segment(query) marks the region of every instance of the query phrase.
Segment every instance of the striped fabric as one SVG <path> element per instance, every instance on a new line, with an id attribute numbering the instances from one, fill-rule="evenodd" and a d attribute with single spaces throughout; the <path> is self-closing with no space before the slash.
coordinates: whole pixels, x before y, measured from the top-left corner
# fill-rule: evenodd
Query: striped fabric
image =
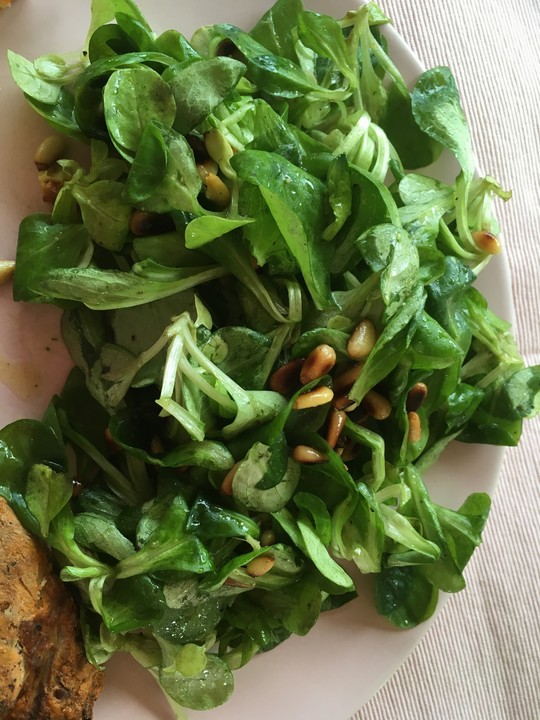
<path id="1" fill-rule="evenodd" d="M 537 419 L 527 424 L 519 448 L 508 450 L 482 548 L 474 556 L 466 572 L 469 588 L 449 600 L 417 649 L 374 698 L 355 715 L 353 720 L 540 720 L 540 424 Z M 516 317 L 516 337 L 528 364 L 540 363 L 540 86 L 540 0 L 381 0 L 382 6 L 425 65 L 448 64 L 456 76 L 472 129 L 479 166 L 515 192 L 512 201 L 497 208 L 511 269 Z"/>

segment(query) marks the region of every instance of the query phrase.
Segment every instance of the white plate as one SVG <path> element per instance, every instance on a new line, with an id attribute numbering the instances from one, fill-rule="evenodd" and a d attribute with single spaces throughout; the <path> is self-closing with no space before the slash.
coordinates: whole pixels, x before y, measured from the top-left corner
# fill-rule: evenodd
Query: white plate
<path id="1" fill-rule="evenodd" d="M 362 706 L 402 663 L 427 629 L 427 624 L 410 631 L 397 631 L 375 613 L 369 582 L 361 582 L 360 598 L 343 608 L 324 615 L 311 633 L 305 638 L 294 637 L 270 653 L 258 657 L 236 674 L 236 690 L 227 705 L 207 713 L 190 713 L 201 720 L 289 720 L 308 716 L 312 720 L 344 720 Z M 0 259 L 14 258 L 18 223 L 29 212 L 46 211 L 41 201 L 32 159 L 35 147 L 49 132 L 43 120 L 34 115 L 10 79 L 5 58 L 8 47 L 32 59 L 41 54 L 80 49 L 88 29 L 90 0 L 14 0 L 13 8 L 0 12 L 0 130 Z M 10 287 L 0 288 L 0 425 L 24 416 L 39 417 L 52 394 L 60 389 L 70 362 L 60 340 L 57 310 L 49 306 L 13 304 Z M 167 720 L 172 717 L 165 701 L 150 676 L 130 659 L 122 657 L 112 660 L 107 670 L 105 690 L 96 707 L 95 720 Z M 456 508 L 471 491 L 493 491 L 502 458 L 502 450 L 483 446 L 460 445 L 447 450 L 427 479 L 436 501 Z M 188 36 L 202 24 L 227 21 L 249 28 L 270 4 L 272 0 L 140 0 L 140 6 L 157 32 L 174 26 Z M 512 316 L 510 285 L 506 261 L 497 259 L 483 274 L 479 287 L 488 297 L 494 310 L 508 319 Z M 410 48 L 390 28 L 389 35 L 392 57 L 408 81 L 412 83 L 422 69 Z M 308 0 L 306 7 L 342 16 L 354 0 Z M 441 172 L 451 176 L 453 165 L 447 161 Z"/>

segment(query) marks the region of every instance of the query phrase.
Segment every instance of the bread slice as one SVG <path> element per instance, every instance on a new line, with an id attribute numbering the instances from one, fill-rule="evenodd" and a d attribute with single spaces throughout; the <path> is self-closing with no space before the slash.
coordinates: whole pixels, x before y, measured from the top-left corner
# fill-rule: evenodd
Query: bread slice
<path id="1" fill-rule="evenodd" d="M 76 605 L 67 587 L 53 571 L 46 547 L 23 528 L 5 500 L 0 496 L 0 717 L 4 720 L 91 720 L 93 707 L 103 683 L 103 673 L 87 661 L 81 640 Z"/>

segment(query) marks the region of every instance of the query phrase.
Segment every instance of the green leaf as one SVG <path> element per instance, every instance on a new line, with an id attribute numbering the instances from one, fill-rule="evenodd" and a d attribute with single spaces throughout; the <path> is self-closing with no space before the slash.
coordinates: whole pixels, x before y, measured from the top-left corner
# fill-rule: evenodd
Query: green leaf
<path id="1" fill-rule="evenodd" d="M 54 224 L 49 216 L 44 214 L 33 214 L 23 219 L 20 225 L 16 259 L 16 267 L 13 292 L 15 300 L 22 300 L 34 302 L 50 302 L 51 298 L 42 292 L 40 288 L 51 269 L 74 268 L 87 265 L 91 257 L 92 245 L 88 232 L 83 224 L 69 225 Z"/>
<path id="2" fill-rule="evenodd" d="M 228 57 L 216 57 L 191 63 L 186 67 L 178 65 L 171 68 L 166 74 L 166 78 L 176 103 L 176 114 L 174 122 L 174 129 L 185 135 L 208 116 L 234 89 L 245 72 L 244 64 Z"/>
<path id="3" fill-rule="evenodd" d="M 412 111 L 418 125 L 422 131 L 440 143 L 454 154 L 461 166 L 466 178 L 470 179 L 474 173 L 475 166 L 468 126 L 460 102 L 459 95 L 454 78 L 450 70 L 445 67 L 435 67 L 424 72 L 417 81 L 412 93 Z"/>
<path id="4" fill-rule="evenodd" d="M 340 25 L 336 20 L 328 15 L 308 11 L 304 11 L 299 14 L 298 31 L 299 39 L 308 47 L 319 55 L 330 59 L 347 79 L 352 87 L 356 87 L 358 83 L 358 74 L 351 65 L 350 60 L 351 56 Z"/>
<path id="5" fill-rule="evenodd" d="M 287 58 L 293 62 L 297 62 L 294 37 L 292 31 L 298 24 L 298 20 L 303 8 L 300 0 L 277 0 L 260 19 L 250 33 L 251 37 L 275 55 Z"/>
<path id="6" fill-rule="evenodd" d="M 141 629 L 159 623 L 163 616 L 165 608 L 165 601 L 162 588 L 147 575 L 135 577 L 115 581 L 111 588 L 104 592 L 101 609 L 104 622 L 109 631 L 116 633 L 123 633 Z"/>
<path id="7" fill-rule="evenodd" d="M 223 38 L 231 40 L 242 54 L 243 60 L 247 67 L 246 77 L 252 82 L 267 93 L 276 97 L 291 98 L 301 97 L 307 92 L 314 90 L 318 87 L 303 73 L 299 66 L 287 58 L 274 55 L 253 38 L 235 26 L 228 24 L 214 26 L 213 31 Z"/>
<path id="8" fill-rule="evenodd" d="M 422 285 L 416 286 L 390 319 L 382 331 L 373 349 L 368 357 L 360 375 L 349 393 L 350 398 L 358 402 L 362 400 L 367 392 L 390 373 L 396 366 L 405 353 L 416 329 L 417 317 L 425 302 L 425 297 Z"/>
<path id="9" fill-rule="evenodd" d="M 72 493 L 72 482 L 65 473 L 54 471 L 49 465 L 35 464 L 29 470 L 25 494 L 25 498 L 29 509 L 38 522 L 42 537 L 47 538 L 50 523 L 54 518 L 70 500 Z"/>
<path id="10" fill-rule="evenodd" d="M 162 280 L 148 278 L 134 273 L 93 268 L 82 269 L 74 268 L 50 270 L 39 284 L 39 290 L 45 298 L 65 299 L 80 302 L 93 310 L 105 310 L 132 307 L 175 295 L 187 289 L 223 276 L 227 273 L 220 267 L 204 269 L 189 268 L 185 271 L 179 271 Z"/>
<path id="11" fill-rule="evenodd" d="M 34 478 L 31 484 L 32 504 L 40 516 L 37 520 L 30 511 L 24 497 L 27 489 L 27 478 L 33 466 L 49 465 L 55 472 L 66 467 L 66 461 L 63 443 L 49 426 L 36 420 L 19 420 L 4 427 L 0 432 L 0 492 L 13 506 L 24 527 L 39 535 L 39 523 L 46 524 L 47 516 L 52 519 L 46 507 L 40 509 L 36 506 L 41 503 L 36 495 L 36 483 L 47 480 L 47 476 Z M 54 491 L 53 505 L 56 507 L 60 504 L 64 490 L 57 495 Z"/>
<path id="12" fill-rule="evenodd" d="M 149 31 L 151 31 L 147 22 L 141 12 L 132 0 L 92 0 L 91 11 L 91 19 L 88 37 L 90 37 L 98 27 L 110 22 L 114 19 L 117 12 L 127 14 L 139 22 Z"/>
<path id="13" fill-rule="evenodd" d="M 354 590 L 354 585 L 351 578 L 345 570 L 333 560 L 328 551 L 311 524 L 299 518 L 297 524 L 302 542 L 302 549 L 322 575 L 339 587 L 349 591 Z"/>
<path id="14" fill-rule="evenodd" d="M 201 497 L 198 497 L 193 504 L 188 519 L 186 529 L 204 539 L 235 537 L 242 537 L 249 535 L 254 538 L 258 537 L 260 533 L 259 525 L 248 516 L 232 510 L 223 508 L 209 502 Z"/>
<path id="15" fill-rule="evenodd" d="M 113 520 L 95 512 L 78 513 L 74 518 L 75 540 L 78 544 L 91 550 L 103 552 L 117 560 L 121 560 L 135 552 L 135 547 L 118 529 Z"/>
<path id="16" fill-rule="evenodd" d="M 332 304 L 329 288 L 329 246 L 321 238 L 324 186 L 316 179 L 276 154 L 253 150 L 247 150 L 235 156 L 230 162 L 241 180 L 258 186 L 291 252 L 296 259 L 316 307 L 322 308 Z"/>
<path id="17" fill-rule="evenodd" d="M 328 170 L 328 186 L 329 202 L 334 216 L 334 220 L 324 231 L 323 236 L 325 240 L 332 240 L 342 227 L 351 213 L 352 209 L 352 190 L 351 177 L 347 159 L 345 155 L 340 155 L 333 160 Z"/>
<path id="18" fill-rule="evenodd" d="M 119 562 L 115 569 L 115 576 L 120 579 L 165 570 L 180 571 L 178 572 L 200 575 L 213 570 L 213 562 L 206 548 L 200 540 L 186 531 L 187 507 L 184 499 L 180 496 L 175 496 L 163 510 L 158 506 L 160 517 L 150 524 L 148 534 L 144 539 L 139 535 L 139 541 L 143 540 L 141 549 Z"/>
<path id="19" fill-rule="evenodd" d="M 434 613 L 438 599 L 438 590 L 425 579 L 416 567 L 387 568 L 376 578 L 375 601 L 378 612 L 386 617 L 396 626 L 402 628 L 409 628 L 414 627 L 428 619 Z"/>
<path id="20" fill-rule="evenodd" d="M 358 243 L 358 238 L 365 232 L 374 226 L 386 223 L 390 223 L 396 227 L 400 226 L 399 214 L 395 201 L 388 189 L 372 175 L 358 167 L 349 165 L 349 172 L 352 191 L 352 211 L 344 225 L 335 238 L 336 245 L 334 255 L 332 259 L 332 274 L 342 274 L 347 270 L 352 270 L 361 259 L 361 250 Z M 344 173 L 344 166 L 342 162 L 340 170 Z M 345 177 L 342 182 L 347 182 Z"/>
<path id="21" fill-rule="evenodd" d="M 161 669 L 159 673 L 159 681 L 162 688 L 173 700 L 182 706 L 198 710 L 208 710 L 223 704 L 230 696 L 233 690 L 233 676 L 226 663 L 214 654 L 209 654 L 205 669 L 198 675 L 194 677 L 186 677 L 179 672 L 166 669 Z"/>
<path id="22" fill-rule="evenodd" d="M 411 97 L 409 93 L 405 93 L 394 84 L 390 87 L 385 115 L 381 120 L 380 124 L 397 152 L 404 167 L 410 170 L 429 166 L 439 157 L 442 150 L 441 145 L 418 124 L 413 114 Z"/>
<path id="23" fill-rule="evenodd" d="M 186 226 L 186 247 L 190 249 L 195 249 L 235 229 L 249 224 L 255 221 L 251 218 L 228 218 L 208 215 L 195 218 Z"/>
<path id="24" fill-rule="evenodd" d="M 267 368 L 266 358 L 272 345 L 271 339 L 267 336 L 245 327 L 223 327 L 216 331 L 203 347 L 203 353 L 235 382 L 247 390 L 253 389 L 258 390 L 262 389 L 265 385 L 270 368 Z"/>
<path id="25" fill-rule="evenodd" d="M 61 90 L 60 85 L 43 78 L 32 62 L 8 49 L 7 55 L 11 73 L 14 80 L 21 90 L 28 96 L 34 100 L 44 104 L 54 106 L 59 99 Z"/>
<path id="26" fill-rule="evenodd" d="M 131 159 L 137 148 L 146 125 L 152 121 L 158 121 L 170 126 L 174 120 L 176 112 L 176 104 L 170 88 L 157 72 L 148 67 L 140 66 L 115 70 L 106 83 L 103 93 L 103 103 L 106 124 L 115 146 L 126 159 Z"/>
<path id="27" fill-rule="evenodd" d="M 257 486 L 265 476 L 272 458 L 272 451 L 270 447 L 260 442 L 256 442 L 238 468 L 234 476 L 232 487 L 233 491 L 233 496 L 237 502 L 251 510 L 262 512 L 275 512 L 284 507 L 294 494 L 298 483 L 300 472 L 300 466 L 293 460 L 289 458 L 286 472 L 281 481 L 267 489 L 261 489 Z"/>
<path id="28" fill-rule="evenodd" d="M 123 201 L 124 183 L 110 180 L 100 180 L 86 187 L 79 184 L 72 186 L 72 192 L 80 207 L 84 226 L 95 243 L 116 253 L 121 250 L 128 236 L 132 207 Z"/>
<path id="29" fill-rule="evenodd" d="M 201 209 L 197 200 L 202 184 L 195 162 L 192 149 L 184 137 L 165 124 L 155 120 L 146 126 L 141 138 L 126 185 L 125 194 L 126 200 L 137 203 L 140 208 L 148 212 L 165 213 L 172 211 L 193 212 L 199 213 Z"/>

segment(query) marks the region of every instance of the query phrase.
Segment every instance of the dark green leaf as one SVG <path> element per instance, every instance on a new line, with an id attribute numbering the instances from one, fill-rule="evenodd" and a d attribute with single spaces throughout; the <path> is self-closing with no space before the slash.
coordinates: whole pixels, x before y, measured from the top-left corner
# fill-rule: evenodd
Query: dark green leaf
<path id="1" fill-rule="evenodd" d="M 176 117 L 174 121 L 174 127 L 178 132 L 185 134 L 189 132 L 212 112 L 234 89 L 245 71 L 245 66 L 236 60 L 226 57 L 218 57 L 194 62 L 185 67 L 179 66 L 171 68 L 167 73 L 166 78 L 176 101 Z"/>
<path id="2" fill-rule="evenodd" d="M 411 628 L 428 619 L 435 610 L 438 598 L 438 590 L 425 579 L 416 567 L 387 568 L 376 578 L 375 598 L 376 606 L 379 613 L 385 616 L 396 626 L 402 628 Z"/>
<path id="3" fill-rule="evenodd" d="M 149 577 L 144 575 L 121 580 L 116 580 L 111 588 L 103 594 L 102 614 L 105 624 L 110 631 L 116 633 L 122 633 L 140 629 L 156 624 L 161 620 L 165 607 L 165 603 L 162 588 Z"/>

